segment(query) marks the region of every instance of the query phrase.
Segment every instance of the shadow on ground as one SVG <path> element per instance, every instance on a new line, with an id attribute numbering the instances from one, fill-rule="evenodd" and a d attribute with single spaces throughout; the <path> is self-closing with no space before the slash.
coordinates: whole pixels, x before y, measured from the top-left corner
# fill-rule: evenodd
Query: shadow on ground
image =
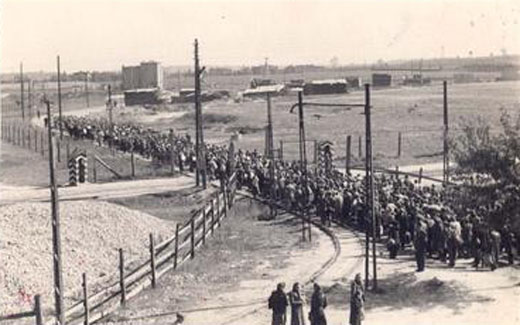
<path id="1" fill-rule="evenodd" d="M 397 273 L 389 277 L 379 280 L 378 284 L 380 289 L 378 293 L 367 292 L 366 297 L 366 309 L 385 308 L 392 310 L 407 308 L 415 308 L 420 311 L 424 311 L 434 307 L 442 306 L 457 312 L 463 309 L 472 303 L 492 301 L 491 298 L 486 297 L 472 293 L 466 288 L 454 281 L 441 281 L 435 277 L 428 280 L 418 281 L 413 271 L 407 273 Z M 338 283 L 326 289 L 329 305 L 335 305 L 344 307 L 349 305 L 350 286 L 345 283 Z"/>

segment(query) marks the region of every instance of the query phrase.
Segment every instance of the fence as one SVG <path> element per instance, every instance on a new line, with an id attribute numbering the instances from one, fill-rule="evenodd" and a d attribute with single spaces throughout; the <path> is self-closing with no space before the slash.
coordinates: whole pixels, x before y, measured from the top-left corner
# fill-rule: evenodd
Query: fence
<path id="1" fill-rule="evenodd" d="M 90 293 L 86 274 L 83 274 L 82 300 L 68 308 L 65 313 L 68 324 L 91 324 L 106 317 L 120 306 L 146 288 L 150 286 L 155 287 L 159 279 L 169 271 L 175 270 L 189 260 L 195 257 L 197 249 L 205 244 L 207 237 L 212 234 L 221 224 L 222 219 L 226 218 L 229 210 L 233 205 L 236 178 L 233 174 L 227 185 L 223 185 L 204 207 L 198 211 L 183 225 L 177 224 L 174 235 L 160 243 L 155 243 L 152 233 L 149 238 L 149 251 L 150 257 L 134 268 L 129 270 L 125 265 L 124 250 L 119 248 L 119 280 L 95 293 Z"/>
<path id="2" fill-rule="evenodd" d="M 73 152 L 78 149 L 86 152 L 90 161 L 88 174 L 90 175 L 89 181 L 93 182 L 124 178 L 166 176 L 170 176 L 180 169 L 178 162 L 173 160 L 168 164 L 158 164 L 154 161 L 143 157 L 131 151 L 126 153 L 119 151 L 113 150 L 105 146 L 100 145 L 90 140 L 80 139 L 76 140 L 65 133 L 62 140 L 57 133 L 54 133 L 55 159 L 58 169 L 63 168 L 67 168 L 66 164 L 63 165 L 58 163 L 66 163 Z M 2 120 L 1 127 L 1 138 L 4 142 L 27 149 L 41 155 L 43 157 L 48 157 L 48 141 L 47 130 L 37 126 L 11 119 L 12 120 Z M 59 182 L 66 182 L 68 179 L 60 179 Z M 95 168 L 102 166 L 104 168 Z"/>
<path id="3" fill-rule="evenodd" d="M 0 322 L 13 320 L 11 321 L 13 321 L 25 318 L 29 318 L 34 317 L 36 325 L 42 325 L 43 323 L 43 317 L 41 305 L 41 300 L 40 295 L 35 295 L 34 300 L 34 309 L 30 311 L 7 315 L 1 316 L 0 314 Z"/>

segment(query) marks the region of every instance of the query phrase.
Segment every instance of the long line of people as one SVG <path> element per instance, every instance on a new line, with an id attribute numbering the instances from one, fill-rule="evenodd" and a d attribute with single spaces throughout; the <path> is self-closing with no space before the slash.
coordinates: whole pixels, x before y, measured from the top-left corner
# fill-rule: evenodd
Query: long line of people
<path id="1" fill-rule="evenodd" d="M 365 197 L 365 178 L 358 174 L 348 175 L 333 169 L 317 167 L 304 169 L 300 163 L 268 159 L 256 151 L 238 151 L 230 155 L 228 148 L 222 145 L 206 145 L 204 149 L 209 179 L 223 178 L 236 171 L 238 187 L 248 187 L 253 194 L 282 203 L 286 209 L 294 211 L 305 211 L 316 214 L 324 224 L 330 224 L 332 220 L 344 222 L 362 231 L 375 229 L 377 239 L 385 239 L 390 258 L 394 258 L 407 247 L 414 247 L 418 271 L 424 271 L 426 257 L 439 259 L 454 267 L 457 257 L 474 257 L 474 267 L 486 266 L 495 269 L 502 254 L 506 255 L 508 263 L 512 264 L 520 242 L 507 221 L 498 229 L 493 229 L 486 221 L 493 207 L 467 208 L 455 200 L 457 187 L 420 186 L 407 177 L 374 175 L 376 225 L 367 216 Z M 193 142 L 189 135 L 177 135 L 172 131 L 165 133 L 131 124 L 114 124 L 111 130 L 106 120 L 87 117 L 68 116 L 63 118 L 63 127 L 74 138 L 87 139 L 102 145 L 111 145 L 124 152 L 132 151 L 160 163 L 169 163 L 173 156 L 181 171 L 185 168 L 194 171 L 197 159 Z"/>

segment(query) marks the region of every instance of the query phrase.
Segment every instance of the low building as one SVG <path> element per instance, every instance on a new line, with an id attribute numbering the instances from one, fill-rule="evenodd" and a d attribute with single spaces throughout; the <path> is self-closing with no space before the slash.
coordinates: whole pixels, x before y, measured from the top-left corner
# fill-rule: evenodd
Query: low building
<path id="1" fill-rule="evenodd" d="M 373 74 L 372 75 L 372 86 L 375 87 L 390 87 L 392 83 L 392 76 L 389 74 L 383 74 L 375 73 Z"/>
<path id="2" fill-rule="evenodd" d="M 246 90 L 242 92 L 242 96 L 245 97 L 249 98 L 260 97 L 266 97 L 267 95 L 268 94 L 272 96 L 276 96 L 283 95 L 286 93 L 287 89 L 284 84 L 275 84 L 277 85 L 273 85 L 259 86 L 255 88 L 246 89 Z"/>
<path id="3" fill-rule="evenodd" d="M 347 83 L 348 88 L 352 88 L 356 89 L 362 87 L 362 78 L 358 76 L 353 76 L 349 77 L 346 77 L 345 79 Z"/>
<path id="4" fill-rule="evenodd" d="M 347 83 L 345 79 L 332 79 L 330 80 L 315 80 L 305 84 L 303 88 L 303 93 L 306 95 L 331 94 L 347 93 Z"/>
<path id="5" fill-rule="evenodd" d="M 149 88 L 147 89 L 140 89 L 128 90 L 124 91 L 124 100 L 125 106 L 145 105 L 149 105 L 158 104 L 161 102 L 160 98 L 161 96 L 159 88 Z"/>

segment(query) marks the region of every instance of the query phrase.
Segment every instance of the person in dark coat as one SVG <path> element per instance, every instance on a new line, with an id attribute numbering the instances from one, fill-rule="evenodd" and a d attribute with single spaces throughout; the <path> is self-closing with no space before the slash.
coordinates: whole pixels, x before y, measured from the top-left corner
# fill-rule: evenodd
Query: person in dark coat
<path id="1" fill-rule="evenodd" d="M 364 310 L 365 296 L 361 276 L 358 272 L 355 277 L 355 278 L 351 285 L 350 298 L 350 313 L 349 324 L 354 325 L 361 325 L 361 323 L 364 318 Z"/>
<path id="2" fill-rule="evenodd" d="M 425 265 L 426 245 L 427 247 L 426 238 L 426 226 L 424 225 L 420 225 L 419 228 L 417 235 L 415 237 L 415 254 L 417 266 L 417 272 L 421 272 L 424 271 Z"/>
<path id="3" fill-rule="evenodd" d="M 290 325 L 305 325 L 305 320 L 303 308 L 304 302 L 304 298 L 300 291 L 300 286 L 298 282 L 294 283 L 292 291 L 288 294 L 289 300 L 291 307 L 291 320 Z"/>
<path id="4" fill-rule="evenodd" d="M 327 325 L 326 317 L 324 310 L 327 306 L 327 300 L 325 294 L 323 293 L 319 284 L 315 283 L 314 286 L 314 291 L 311 298 L 311 310 L 309 315 L 310 317 L 311 325 Z"/>
<path id="5" fill-rule="evenodd" d="M 272 292 L 270 298 L 269 296 L 268 305 L 269 309 L 272 309 L 273 312 L 272 317 L 272 325 L 285 325 L 287 316 L 286 315 L 286 311 L 288 304 L 288 300 L 286 295 L 284 291 L 285 287 L 285 283 L 279 283 L 277 286 L 277 290 Z"/>

